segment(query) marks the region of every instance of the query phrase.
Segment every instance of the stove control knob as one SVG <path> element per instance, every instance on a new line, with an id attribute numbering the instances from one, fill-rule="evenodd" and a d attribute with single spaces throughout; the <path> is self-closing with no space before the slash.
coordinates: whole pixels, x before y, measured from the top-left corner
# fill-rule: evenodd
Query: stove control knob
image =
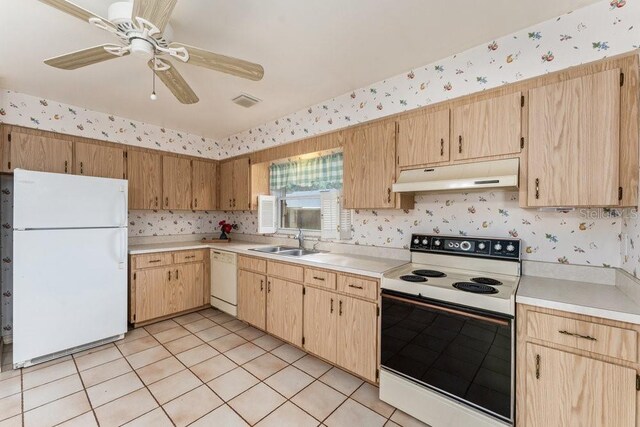
<path id="1" fill-rule="evenodd" d="M 460 247 L 462 250 L 467 251 L 471 248 L 471 243 L 467 241 L 463 241 L 462 243 L 461 241 Z"/>
<path id="2" fill-rule="evenodd" d="M 509 252 L 513 252 L 515 249 L 514 245 L 510 244 L 506 247 L 506 250 Z"/>
<path id="3" fill-rule="evenodd" d="M 502 250 L 502 245 L 500 243 L 496 243 L 494 246 L 494 248 L 497 252 L 498 251 Z"/>
<path id="4" fill-rule="evenodd" d="M 433 242 L 434 246 L 439 246 L 441 245 L 441 241 L 438 239 Z"/>
<path id="5" fill-rule="evenodd" d="M 429 244 L 428 243 L 428 241 L 426 238 L 422 240 L 422 244 L 425 245 Z"/>
<path id="6" fill-rule="evenodd" d="M 417 238 L 416 237 L 413 241 L 413 243 L 417 245 L 419 243 L 419 239 Z"/>
<path id="7" fill-rule="evenodd" d="M 480 250 L 484 250 L 486 247 L 485 243 L 480 242 L 478 245 L 478 247 Z"/>

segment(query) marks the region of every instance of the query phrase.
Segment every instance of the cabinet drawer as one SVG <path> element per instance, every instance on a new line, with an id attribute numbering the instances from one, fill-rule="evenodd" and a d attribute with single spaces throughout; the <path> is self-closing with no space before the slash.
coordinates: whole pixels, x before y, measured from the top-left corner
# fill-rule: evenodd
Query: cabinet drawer
<path id="1" fill-rule="evenodd" d="M 133 269 L 139 269 L 163 266 L 172 264 L 172 254 L 169 252 L 165 252 L 163 253 L 156 253 L 139 255 L 135 255 L 133 259 Z"/>
<path id="2" fill-rule="evenodd" d="M 266 260 L 252 257 L 238 256 L 238 268 L 239 268 L 260 273 L 266 273 L 267 269 Z"/>
<path id="3" fill-rule="evenodd" d="M 284 263 L 269 261 L 267 264 L 267 274 L 270 276 L 274 276 L 298 282 L 302 282 L 304 277 L 303 274 L 304 270 L 303 267 Z"/>
<path id="4" fill-rule="evenodd" d="M 200 261 L 204 261 L 204 255 L 203 251 L 199 250 L 193 251 L 182 251 L 173 253 L 173 263 L 184 263 Z"/>
<path id="5" fill-rule="evenodd" d="M 309 268 L 305 268 L 305 273 L 304 282 L 307 284 L 319 286 L 324 287 L 330 289 L 336 289 L 336 274 L 331 272 L 315 269 Z"/>
<path id="6" fill-rule="evenodd" d="M 532 311 L 527 311 L 527 334 L 531 337 L 574 348 L 633 362 L 637 361 L 637 334 L 635 330 L 627 329 L 564 317 Z"/>
<path id="7" fill-rule="evenodd" d="M 351 276 L 341 274 L 338 276 L 337 287 L 338 291 L 357 296 L 377 301 L 378 291 L 377 281 L 361 277 Z"/>

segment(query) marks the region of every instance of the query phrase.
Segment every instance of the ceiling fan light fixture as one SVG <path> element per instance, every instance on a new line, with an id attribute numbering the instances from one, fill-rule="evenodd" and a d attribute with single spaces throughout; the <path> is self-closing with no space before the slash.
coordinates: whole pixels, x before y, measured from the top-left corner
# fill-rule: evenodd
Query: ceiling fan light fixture
<path id="1" fill-rule="evenodd" d="M 144 58 L 147 60 L 153 57 L 155 52 L 154 46 L 148 41 L 144 39 L 140 38 L 133 38 L 130 40 L 131 52 L 133 54 Z"/>

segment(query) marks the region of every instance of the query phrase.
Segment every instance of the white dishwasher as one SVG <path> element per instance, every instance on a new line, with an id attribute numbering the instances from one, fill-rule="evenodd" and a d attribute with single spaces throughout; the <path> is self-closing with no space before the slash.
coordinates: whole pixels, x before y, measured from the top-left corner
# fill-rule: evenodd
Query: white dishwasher
<path id="1" fill-rule="evenodd" d="M 211 293 L 211 305 L 233 316 L 237 316 L 237 255 L 234 253 L 216 250 L 212 249 L 210 255 Z"/>

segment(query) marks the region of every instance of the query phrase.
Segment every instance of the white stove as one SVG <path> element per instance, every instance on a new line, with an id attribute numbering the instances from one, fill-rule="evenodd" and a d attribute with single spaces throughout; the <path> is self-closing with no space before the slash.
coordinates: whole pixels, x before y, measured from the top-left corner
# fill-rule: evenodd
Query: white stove
<path id="1" fill-rule="evenodd" d="M 458 236 L 412 235 L 411 262 L 383 274 L 382 282 L 380 398 L 434 427 L 454 425 L 495 426 L 512 425 L 514 420 L 514 344 L 515 296 L 520 276 L 520 241 L 516 239 L 473 238 Z"/>

